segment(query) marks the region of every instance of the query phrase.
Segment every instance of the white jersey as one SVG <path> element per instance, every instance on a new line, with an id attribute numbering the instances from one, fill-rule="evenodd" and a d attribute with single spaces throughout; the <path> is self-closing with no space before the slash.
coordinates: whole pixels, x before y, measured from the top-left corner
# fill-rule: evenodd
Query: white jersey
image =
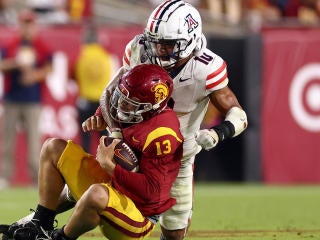
<path id="1" fill-rule="evenodd" d="M 226 64 L 222 58 L 214 53 L 205 47 L 198 56 L 193 56 L 173 79 L 174 87 L 172 97 L 175 101 L 174 110 L 179 118 L 181 131 L 184 137 L 184 155 L 183 159 L 187 159 L 197 154 L 200 150 L 195 140 L 195 133 L 199 130 L 209 104 L 209 95 L 214 91 L 225 87 L 228 83 Z M 146 54 L 143 43 L 141 41 L 142 35 L 138 35 L 128 43 L 123 58 L 123 65 L 127 70 L 137 65 L 151 63 Z"/>

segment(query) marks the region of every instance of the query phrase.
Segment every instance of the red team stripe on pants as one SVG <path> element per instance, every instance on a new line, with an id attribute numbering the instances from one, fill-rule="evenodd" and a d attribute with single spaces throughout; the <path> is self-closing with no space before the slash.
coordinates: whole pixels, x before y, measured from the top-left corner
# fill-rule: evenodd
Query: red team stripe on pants
<path id="1" fill-rule="evenodd" d="M 146 217 L 143 222 L 139 222 L 135 221 L 124 214 L 121 213 L 117 211 L 113 208 L 108 207 L 104 210 L 108 212 L 116 218 L 117 218 L 129 225 L 136 228 L 143 228 L 150 224 L 150 225 L 146 230 L 141 232 L 142 231 L 137 230 L 136 232 L 131 231 L 119 225 L 110 219 L 105 216 L 101 216 L 103 220 L 104 221 L 117 230 L 122 233 L 130 237 L 138 238 L 146 235 L 152 231 L 154 227 L 154 224 L 150 222 Z"/>

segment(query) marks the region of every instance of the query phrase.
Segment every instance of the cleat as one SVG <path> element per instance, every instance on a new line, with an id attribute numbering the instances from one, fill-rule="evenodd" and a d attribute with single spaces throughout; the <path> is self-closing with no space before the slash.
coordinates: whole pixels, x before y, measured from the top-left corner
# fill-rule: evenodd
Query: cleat
<path id="1" fill-rule="evenodd" d="M 8 240 L 10 239 L 8 231 L 10 227 L 10 225 L 2 224 L 0 226 L 0 234 L 2 234 L 2 238 L 0 239 L 4 240 Z"/>
<path id="2" fill-rule="evenodd" d="M 39 221 L 35 219 L 33 219 L 23 227 L 16 230 L 13 235 L 14 240 L 44 240 L 48 239 L 52 240 L 50 236 L 52 234 L 53 230 L 46 230 L 42 227 L 40 225 Z M 57 223 L 56 219 L 55 222 Z"/>
<path id="3" fill-rule="evenodd" d="M 63 229 L 57 229 L 53 231 L 51 235 L 51 239 L 54 240 L 67 240 L 64 238 Z"/>
<path id="4" fill-rule="evenodd" d="M 42 231 L 40 225 L 38 221 L 33 219 L 33 220 L 30 221 L 23 226 L 21 226 L 15 230 L 13 236 L 14 240 L 35 240 L 36 236 Z"/>
<path id="5" fill-rule="evenodd" d="M 52 233 L 44 232 L 43 232 L 37 236 L 35 240 L 75 240 L 66 236 L 63 232 L 63 228 L 61 229 L 56 229 L 51 232 Z"/>
<path id="6" fill-rule="evenodd" d="M 16 230 L 20 228 L 22 228 L 29 224 L 33 216 L 33 213 L 17 221 L 10 225 L 0 225 L 0 233 L 2 233 L 2 240 L 14 240 L 14 238 L 13 236 Z M 31 211 L 33 211 L 32 209 Z"/>
<path id="7" fill-rule="evenodd" d="M 53 230 L 52 232 L 44 231 L 42 228 L 42 231 L 36 236 L 35 240 L 63 240 L 60 236 L 61 235 L 54 232 L 58 232 L 60 229 Z"/>
<path id="8" fill-rule="evenodd" d="M 20 225 L 15 222 L 16 223 L 14 223 L 10 225 L 0 225 L 0 233 L 2 233 L 2 240 L 14 240 L 13 235 L 16 229 L 18 229 Z"/>

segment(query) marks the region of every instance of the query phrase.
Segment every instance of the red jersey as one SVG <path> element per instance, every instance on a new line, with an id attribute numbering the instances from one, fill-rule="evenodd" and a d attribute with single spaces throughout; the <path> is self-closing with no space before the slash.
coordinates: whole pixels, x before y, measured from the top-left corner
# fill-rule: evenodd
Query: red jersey
<path id="1" fill-rule="evenodd" d="M 183 137 L 180 132 L 180 125 L 177 117 L 172 109 L 168 108 L 166 110 L 148 120 L 122 129 L 124 140 L 135 152 L 140 161 L 139 172 L 130 172 L 126 170 L 119 165 L 116 165 L 113 178 L 113 184 L 119 191 L 131 198 L 144 216 L 158 215 L 170 208 L 176 203 L 175 199 L 170 197 L 170 189 L 178 174 L 181 162 L 183 148 L 182 147 Z"/>

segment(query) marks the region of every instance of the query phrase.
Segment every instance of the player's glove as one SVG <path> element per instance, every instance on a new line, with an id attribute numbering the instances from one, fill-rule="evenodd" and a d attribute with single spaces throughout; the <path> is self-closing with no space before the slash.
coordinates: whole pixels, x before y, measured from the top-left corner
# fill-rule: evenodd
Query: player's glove
<path id="1" fill-rule="evenodd" d="M 218 144 L 219 140 L 219 138 L 217 132 L 213 129 L 204 129 L 196 132 L 195 137 L 195 139 L 198 145 L 199 145 L 204 149 L 208 151 L 209 150 L 213 148 Z"/>

